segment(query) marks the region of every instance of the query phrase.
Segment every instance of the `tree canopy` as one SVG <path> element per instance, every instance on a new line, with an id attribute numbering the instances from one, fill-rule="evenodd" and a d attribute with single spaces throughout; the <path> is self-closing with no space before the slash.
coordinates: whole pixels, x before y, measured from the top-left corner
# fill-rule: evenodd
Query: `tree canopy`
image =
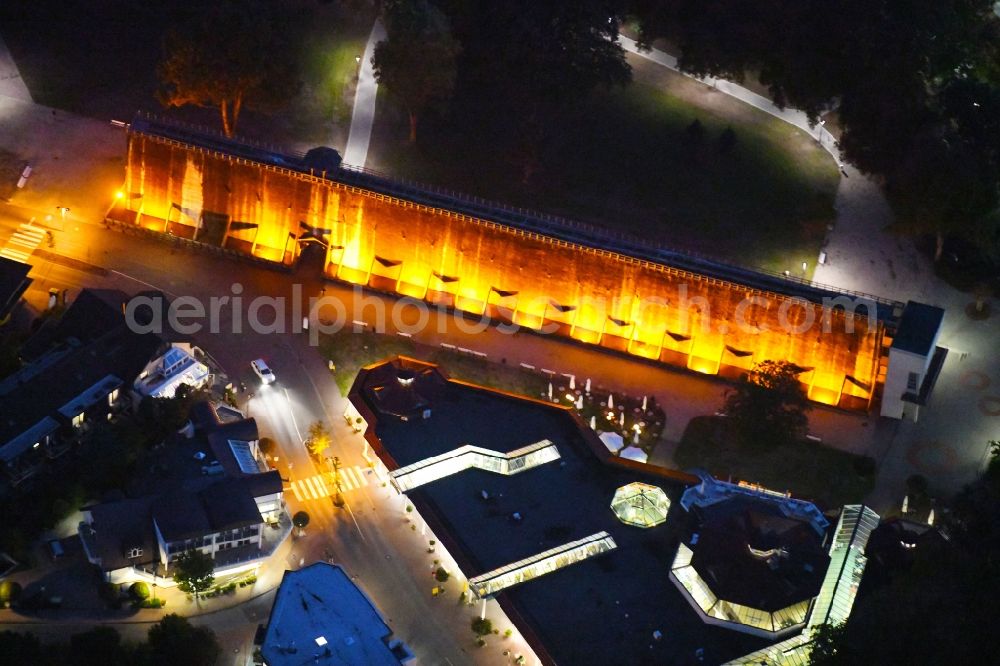
<path id="1" fill-rule="evenodd" d="M 196 549 L 192 549 L 182 554 L 174 561 L 175 573 L 173 578 L 182 591 L 196 595 L 206 591 L 214 584 L 214 562 L 212 558 Z"/>
<path id="2" fill-rule="evenodd" d="M 1000 167 L 1000 20 L 993 11 L 993 0 L 845 0 L 834 7 L 818 0 L 633 0 L 632 7 L 640 22 L 643 43 L 665 36 L 680 49 L 680 66 L 693 74 L 719 76 L 740 80 L 752 72 L 767 86 L 775 103 L 803 108 L 813 120 L 835 107 L 842 130 L 839 146 L 845 158 L 865 172 L 883 176 L 900 217 L 899 228 L 914 233 L 935 233 L 940 239 L 950 232 L 977 235 L 1000 247 L 1000 225 L 996 218 Z"/>
<path id="3" fill-rule="evenodd" d="M 488 0 L 441 0 L 441 8 L 451 18 L 455 35 L 462 46 L 456 85 L 457 104 L 453 112 L 462 116 L 464 122 L 478 121 L 484 126 L 480 133 L 509 144 L 508 153 L 527 184 L 543 166 L 551 125 L 560 122 L 561 115 L 572 111 L 580 99 L 599 86 L 625 85 L 631 78 L 631 70 L 616 39 L 625 6 L 620 0 L 509 0 L 501 3 Z"/>
<path id="4" fill-rule="evenodd" d="M 808 423 L 806 413 L 810 408 L 808 398 L 801 387 L 798 377 L 801 369 L 786 361 L 764 361 L 755 365 L 749 373 L 743 376 L 737 386 L 726 398 L 723 410 L 733 422 L 743 444 L 751 446 L 768 446 L 800 440 L 805 434 Z"/>
<path id="5" fill-rule="evenodd" d="M 192 105 L 219 109 L 224 134 L 233 136 L 243 106 L 267 111 L 279 108 L 298 91 L 299 83 L 290 22 L 278 4 L 259 0 L 223 0 L 207 9 L 192 12 L 186 20 L 168 29 L 163 44 L 163 55 L 158 71 L 162 86 L 159 94 L 160 102 L 169 107 Z"/>
<path id="6" fill-rule="evenodd" d="M 331 436 L 329 430 L 325 424 L 320 421 L 316 421 L 309 426 L 307 442 L 308 449 L 314 456 L 319 457 L 329 448 L 331 441 Z"/>
<path id="7" fill-rule="evenodd" d="M 186 618 L 173 614 L 169 614 L 149 629 L 146 647 L 148 651 L 148 663 L 155 665 L 182 664 L 193 666 L 213 666 L 221 654 L 221 649 L 213 631 L 206 627 L 194 627 Z"/>
<path id="8" fill-rule="evenodd" d="M 137 643 L 123 642 L 120 633 L 111 626 L 98 626 L 84 632 L 72 634 L 67 641 L 42 644 L 34 634 L 9 631 L 0 632 L 0 653 L 4 664 L 36 664 L 50 666 L 164 666 L 170 664 L 182 664 L 196 666 L 212 666 L 222 653 L 214 633 L 210 629 L 195 627 L 185 618 L 171 613 L 149 628 L 147 642 Z"/>
<path id="9" fill-rule="evenodd" d="M 406 106 L 409 117 L 409 142 L 416 142 L 418 117 L 431 103 L 447 101 L 453 90 L 455 79 L 455 60 L 460 48 L 452 36 L 447 18 L 427 0 L 389 0 L 383 7 L 387 38 L 376 45 L 372 61 L 376 79 Z"/>
<path id="10" fill-rule="evenodd" d="M 908 569 L 893 572 L 887 583 L 874 590 L 867 588 L 867 575 L 847 624 L 836 627 L 821 627 L 810 656 L 812 665 L 834 666 L 860 664 L 969 664 L 982 662 L 983 655 L 996 654 L 1000 648 L 1000 638 L 991 623 L 1000 607 L 1000 565 L 996 557 L 1000 550 L 1000 463 L 997 444 L 987 471 L 954 498 L 950 512 L 943 512 L 941 526 L 949 538 L 940 540 L 937 545 L 920 543 L 912 551 L 912 563 Z"/>

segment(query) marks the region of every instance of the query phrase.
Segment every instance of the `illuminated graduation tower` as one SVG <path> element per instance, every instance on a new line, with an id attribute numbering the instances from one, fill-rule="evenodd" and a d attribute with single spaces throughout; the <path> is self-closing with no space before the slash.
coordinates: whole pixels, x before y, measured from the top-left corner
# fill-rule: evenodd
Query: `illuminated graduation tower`
<path id="1" fill-rule="evenodd" d="M 802 369 L 799 377 L 812 400 L 845 408 L 868 409 L 880 396 L 888 368 L 889 348 L 905 306 L 868 295 L 850 294 L 783 276 L 766 274 L 659 247 L 566 220 L 391 179 L 349 167 L 322 169 L 302 156 L 141 115 L 129 125 L 125 192 L 110 215 L 115 220 L 215 245 L 285 265 L 295 264 L 306 242 L 323 245 L 325 275 L 332 278 L 534 328 L 706 374 L 733 378 L 763 360 L 786 360 Z M 861 297 L 874 314 L 850 304 Z M 823 308 L 830 298 L 848 307 Z"/>

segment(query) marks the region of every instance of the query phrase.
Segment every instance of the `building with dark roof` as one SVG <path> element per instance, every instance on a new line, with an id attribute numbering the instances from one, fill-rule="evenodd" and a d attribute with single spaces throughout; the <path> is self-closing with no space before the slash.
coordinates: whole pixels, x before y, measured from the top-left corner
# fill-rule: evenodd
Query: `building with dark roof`
<path id="1" fill-rule="evenodd" d="M 803 628 L 830 564 L 828 552 L 829 523 L 813 504 L 744 486 L 723 483 L 706 476 L 697 487 L 687 490 L 681 504 L 689 513 L 688 535 L 681 542 L 671 568 L 671 578 L 706 622 L 765 637 L 778 637 Z"/>
<path id="2" fill-rule="evenodd" d="M 131 382 L 164 344 L 160 336 L 150 333 L 133 333 L 124 322 L 123 307 L 128 297 L 122 292 L 84 289 L 61 318 L 29 341 L 32 361 L 0 382 L 0 462 L 6 475 L 15 484 L 33 475 L 45 460 L 62 455 L 84 436 L 92 424 L 126 408 L 132 403 Z"/>
<path id="3" fill-rule="evenodd" d="M 885 373 L 881 415 L 896 418 L 911 417 L 914 421 L 918 418 L 920 406 L 926 405 L 947 354 L 947 350 L 937 346 L 945 311 L 941 308 L 911 301 L 905 305 L 899 325 L 891 342 Z"/>
<path id="4" fill-rule="evenodd" d="M 234 476 L 256 475 L 269 469 L 259 446 L 259 433 L 255 418 L 246 418 L 242 412 L 224 404 L 218 404 L 208 401 L 201 401 L 193 405 L 191 412 L 191 422 L 195 436 L 201 437 L 212 454 L 212 463 L 217 463 L 227 475 Z"/>
<path id="5" fill-rule="evenodd" d="M 32 267 L 27 264 L 5 257 L 0 256 L 0 325 L 6 322 L 23 295 L 32 282 L 28 275 Z"/>
<path id="6" fill-rule="evenodd" d="M 721 663 L 776 645 L 786 634 L 741 632 L 707 621 L 670 574 L 680 547 L 692 534 L 684 499 L 688 490 L 703 487 L 703 478 L 614 457 L 572 409 L 450 380 L 437 365 L 400 357 L 362 368 L 348 396 L 363 421 L 366 439 L 381 464 L 375 466 L 415 509 L 414 514 L 458 566 L 472 600 L 495 599 L 543 663 L 571 664 L 590 663 L 658 664 L 691 661 L 698 650 L 707 663 Z M 742 557 L 745 551 L 725 539 L 724 525 L 740 523 L 764 557 L 764 567 L 772 580 L 795 589 L 770 591 L 763 601 L 771 607 L 807 594 L 810 609 L 829 572 L 829 524 L 812 504 L 755 490 L 753 502 L 717 506 L 708 515 L 719 522 L 718 552 L 705 552 L 704 562 L 744 595 L 761 594 L 748 585 L 738 590 L 735 579 L 756 562 L 727 561 L 727 554 Z M 768 549 L 779 557 L 782 542 L 802 571 L 772 571 L 767 563 Z M 381 400 L 401 391 L 415 391 L 420 398 Z M 399 410 L 397 406 L 419 403 L 420 411 Z M 779 498 L 784 510 L 771 507 Z"/>
<path id="7" fill-rule="evenodd" d="M 321 666 L 397 666 L 412 662 L 414 657 L 405 643 L 393 637 L 392 630 L 377 608 L 341 567 L 320 562 L 295 571 L 286 571 L 276 594 L 260 650 L 264 666 L 298 666 L 302 664 Z"/>
<path id="8" fill-rule="evenodd" d="M 95 504 L 85 508 L 79 532 L 89 561 L 100 568 L 105 579 L 116 583 L 138 580 L 154 581 L 153 577 L 168 578 L 172 575 L 171 565 L 182 553 L 196 549 L 215 559 L 217 575 L 257 566 L 267 558 L 288 534 L 290 526 L 284 511 L 282 484 L 279 472 L 274 470 L 252 476 L 227 477 L 209 482 L 198 490 L 185 488 L 162 495 Z"/>

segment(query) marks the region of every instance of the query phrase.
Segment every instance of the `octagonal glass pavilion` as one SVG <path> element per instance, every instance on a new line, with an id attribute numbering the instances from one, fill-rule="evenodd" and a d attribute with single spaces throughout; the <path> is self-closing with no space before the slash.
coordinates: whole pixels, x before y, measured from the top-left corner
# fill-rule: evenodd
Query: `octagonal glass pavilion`
<path id="1" fill-rule="evenodd" d="M 665 522 L 670 506 L 670 500 L 661 488 L 640 482 L 634 482 L 617 489 L 612 500 L 611 507 L 618 518 L 625 524 L 643 528 L 649 528 Z"/>

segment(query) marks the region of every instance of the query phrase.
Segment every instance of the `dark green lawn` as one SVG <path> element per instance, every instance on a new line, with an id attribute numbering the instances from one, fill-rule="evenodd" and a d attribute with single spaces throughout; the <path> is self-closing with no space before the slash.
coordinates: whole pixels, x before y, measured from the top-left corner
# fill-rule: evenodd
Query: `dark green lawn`
<path id="1" fill-rule="evenodd" d="M 750 481 L 778 491 L 790 491 L 794 496 L 814 501 L 824 508 L 840 507 L 844 504 L 861 502 L 874 486 L 874 476 L 860 476 L 854 467 L 858 456 L 818 444 L 808 442 L 751 451 L 737 445 L 724 420 L 716 417 L 697 417 L 690 422 L 674 455 L 674 463 L 681 469 L 703 468 L 718 478 L 725 479 L 731 475 L 736 479 Z"/>
<path id="2" fill-rule="evenodd" d="M 375 158 L 379 165 L 395 174 L 518 205 L 579 219 L 773 271 L 796 269 L 805 260 L 812 266 L 833 213 L 832 203 L 839 176 L 833 160 L 804 133 L 748 106 L 732 107 L 733 102 L 715 93 L 719 108 L 687 100 L 648 85 L 633 83 L 628 88 L 595 94 L 575 107 L 546 130 L 542 171 L 525 187 L 515 160 L 488 137 L 467 135 L 460 126 L 429 123 L 416 147 L 408 145 L 390 98 L 380 97 L 381 128 L 376 132 Z M 736 132 L 736 146 L 727 153 L 719 151 L 719 137 L 728 125 Z M 697 117 L 706 129 L 702 141 L 692 140 L 686 129 Z"/>

